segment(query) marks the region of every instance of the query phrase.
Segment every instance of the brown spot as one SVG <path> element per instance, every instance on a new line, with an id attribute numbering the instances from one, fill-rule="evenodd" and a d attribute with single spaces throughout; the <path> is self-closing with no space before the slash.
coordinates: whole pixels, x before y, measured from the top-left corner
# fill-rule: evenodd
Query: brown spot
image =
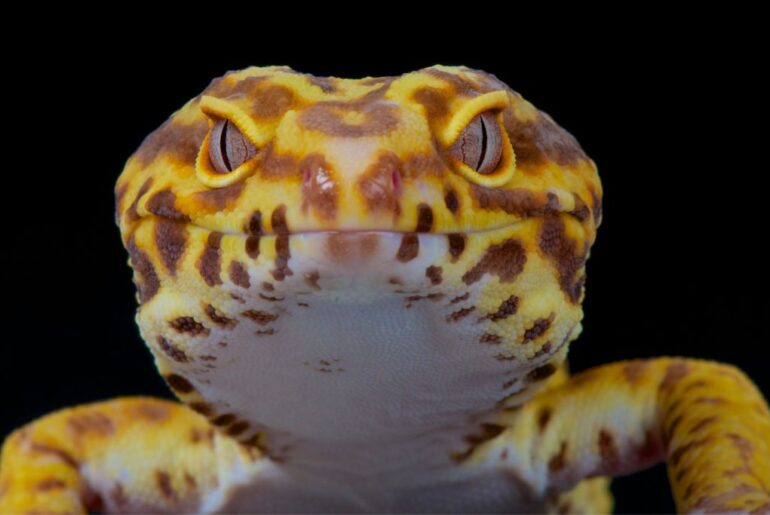
<path id="1" fill-rule="evenodd" d="M 333 220 L 337 212 L 339 189 L 337 182 L 333 177 L 330 166 L 321 154 L 314 153 L 306 156 L 300 164 L 300 171 L 303 177 L 302 188 L 302 210 L 305 214 L 310 207 L 321 218 L 327 220 Z"/>
<path id="2" fill-rule="evenodd" d="M 709 426 L 718 421 L 718 416 L 712 416 L 703 419 L 689 429 L 688 434 L 694 434 Z"/>
<path id="3" fill-rule="evenodd" d="M 189 222 L 191 217 L 181 212 L 175 207 L 176 195 L 169 189 L 164 189 L 156 193 L 149 199 L 145 205 L 148 212 L 158 216 L 182 222 Z"/>
<path id="4" fill-rule="evenodd" d="M 58 490 L 66 488 L 67 484 L 63 480 L 54 478 L 50 478 L 39 481 L 36 485 L 35 489 L 42 492 L 46 492 L 52 490 Z"/>
<path id="5" fill-rule="evenodd" d="M 594 222 L 597 227 L 601 223 L 602 213 L 602 203 L 601 198 L 593 188 L 589 187 L 589 191 L 591 195 L 592 199 L 592 213 L 594 218 Z"/>
<path id="6" fill-rule="evenodd" d="M 121 483 L 116 482 L 113 487 L 110 491 L 109 496 L 115 506 L 119 508 L 123 507 L 127 505 L 129 501 L 126 495 L 123 487 Z"/>
<path id="7" fill-rule="evenodd" d="M 467 292 L 463 294 L 455 297 L 450 300 L 450 304 L 454 304 L 467 300 L 470 296 L 470 292 Z"/>
<path id="8" fill-rule="evenodd" d="M 157 336 L 156 340 L 160 349 L 174 361 L 182 363 L 188 362 L 189 359 L 185 352 L 174 345 L 168 340 L 162 336 Z"/>
<path id="9" fill-rule="evenodd" d="M 267 282 L 263 282 L 261 285 L 262 288 L 266 291 L 272 292 L 275 288 L 274 287 L 271 283 Z"/>
<path id="10" fill-rule="evenodd" d="M 253 213 L 248 222 L 246 230 L 248 234 L 245 244 L 245 250 L 248 256 L 255 259 L 259 256 L 259 244 L 262 233 L 261 220 L 261 212 L 257 210 Z"/>
<path id="11" fill-rule="evenodd" d="M 482 334 L 479 339 L 480 343 L 493 345 L 497 345 L 501 343 L 502 337 L 496 334 L 486 332 Z"/>
<path id="12" fill-rule="evenodd" d="M 172 486 L 171 481 L 169 474 L 163 471 L 157 470 L 155 472 L 155 480 L 159 490 L 164 498 L 171 501 L 175 501 L 177 497 L 175 492 Z"/>
<path id="13" fill-rule="evenodd" d="M 432 285 L 439 285 L 442 281 L 442 267 L 430 265 L 426 270 L 426 277 L 428 278 Z"/>
<path id="14" fill-rule="evenodd" d="M 550 459 L 548 463 L 548 468 L 551 474 L 555 474 L 565 468 L 567 461 L 566 462 L 567 445 L 567 441 L 562 441 L 559 452 Z"/>
<path id="15" fill-rule="evenodd" d="M 236 324 L 237 326 L 238 321 L 227 317 L 221 312 L 219 311 L 210 304 L 205 306 L 205 312 L 209 319 L 219 326 L 225 328 L 232 329 Z"/>
<path id="16" fill-rule="evenodd" d="M 355 138 L 388 134 L 398 128 L 400 118 L 397 108 L 386 102 L 377 100 L 365 103 L 360 101 L 352 103 L 336 102 L 319 102 L 307 108 L 301 112 L 298 118 L 298 124 L 306 130 L 317 131 L 327 135 L 348 138 Z M 346 115 L 353 112 L 360 118 L 356 123 L 352 123 L 345 119 Z"/>
<path id="17" fill-rule="evenodd" d="M 321 89 L 325 93 L 334 93 L 337 88 L 335 84 L 335 79 L 328 77 L 318 77 L 311 75 L 307 75 L 306 77 L 309 83 Z"/>
<path id="18" fill-rule="evenodd" d="M 462 277 L 463 282 L 467 285 L 473 284 L 481 279 L 486 273 L 497 275 L 501 282 L 508 283 L 513 281 L 523 269 L 527 259 L 524 247 L 517 241 L 511 239 L 489 247 L 482 258 L 468 271 Z"/>
<path id="19" fill-rule="evenodd" d="M 209 234 L 204 249 L 199 258 L 197 265 L 199 271 L 206 284 L 212 287 L 223 283 L 220 276 L 221 261 L 220 248 L 222 237 L 222 233 L 214 231 Z"/>
<path id="20" fill-rule="evenodd" d="M 475 310 L 475 307 L 468 307 L 466 308 L 462 308 L 446 316 L 446 321 L 451 323 L 452 322 L 456 322 L 464 318 Z"/>
<path id="21" fill-rule="evenodd" d="M 231 436 L 235 436 L 239 435 L 245 431 L 249 427 L 249 423 L 246 421 L 241 421 L 236 423 L 229 427 L 226 433 Z"/>
<path id="22" fill-rule="evenodd" d="M 705 437 L 705 438 L 687 443 L 670 452 L 668 460 L 669 464 L 673 467 L 676 467 L 679 463 L 681 459 L 687 452 L 696 447 L 702 446 L 702 445 L 711 441 L 713 439 L 710 437 Z"/>
<path id="23" fill-rule="evenodd" d="M 189 472 L 185 471 L 183 475 L 184 480 L 189 490 L 193 491 L 197 490 L 197 482 L 195 479 Z"/>
<path id="24" fill-rule="evenodd" d="M 392 152 L 384 152 L 379 154 L 375 162 L 370 165 L 359 178 L 356 185 L 359 192 L 363 197 L 369 210 L 375 212 L 392 213 L 395 217 L 400 213 L 399 199 L 401 191 L 401 180 L 403 173 L 401 160 Z"/>
<path id="25" fill-rule="evenodd" d="M 601 429 L 599 433 L 598 443 L 600 456 L 604 466 L 609 467 L 610 470 L 614 470 L 618 465 L 620 461 L 619 453 L 615 443 L 614 437 L 610 431 L 606 429 Z"/>
<path id="26" fill-rule="evenodd" d="M 660 390 L 670 390 L 689 373 L 689 365 L 684 361 L 675 361 L 667 366 L 665 375 L 659 386 Z"/>
<path id="27" fill-rule="evenodd" d="M 257 336 L 267 336 L 275 334 L 275 329 L 271 328 L 269 329 L 261 330 L 257 330 L 254 334 Z"/>
<path id="28" fill-rule="evenodd" d="M 168 322 L 170 326 L 179 333 L 188 334 L 192 336 L 208 336 L 210 333 L 209 329 L 198 322 L 192 317 L 188 316 L 181 317 L 178 317 Z"/>
<path id="29" fill-rule="evenodd" d="M 519 301 L 519 297 L 512 295 L 500 304 L 496 312 L 491 313 L 480 319 L 480 321 L 487 319 L 495 322 L 506 318 L 516 313 L 518 308 Z"/>
<path id="30" fill-rule="evenodd" d="M 198 203 L 198 208 L 202 211 L 208 213 L 215 213 L 232 209 L 236 205 L 245 186 L 245 182 L 240 181 L 227 186 L 220 188 L 207 189 L 196 193 L 194 197 Z"/>
<path id="31" fill-rule="evenodd" d="M 589 217 L 591 213 L 586 204 L 580 196 L 573 192 L 574 204 L 575 204 L 573 210 L 568 213 L 573 216 L 578 220 L 582 222 L 586 221 Z"/>
<path id="32" fill-rule="evenodd" d="M 471 192 L 477 201 L 479 209 L 490 210 L 501 210 L 509 214 L 513 214 L 523 218 L 544 216 L 558 213 L 560 208 L 558 197 L 552 193 L 537 194 L 529 190 L 521 189 L 497 189 L 471 184 Z"/>
<path id="33" fill-rule="evenodd" d="M 478 86 L 473 82 L 460 75 L 443 71 L 436 68 L 426 68 L 428 69 L 421 70 L 426 74 L 444 81 L 456 94 L 465 95 L 471 95 L 475 96 L 479 91 Z"/>
<path id="34" fill-rule="evenodd" d="M 457 215 L 459 208 L 459 201 L 456 193 L 452 188 L 446 191 L 444 198 L 445 204 L 448 210 L 455 215 Z"/>
<path id="35" fill-rule="evenodd" d="M 143 402 L 143 403 L 136 405 L 132 411 L 139 417 L 148 421 L 155 422 L 167 419 L 170 416 L 171 412 L 170 408 L 166 405 L 153 402 Z"/>
<path id="36" fill-rule="evenodd" d="M 447 93 L 440 89 L 429 87 L 423 87 L 415 91 L 412 95 L 413 100 L 423 106 L 425 110 L 427 119 L 438 121 L 448 115 L 449 111 L 449 103 L 450 99 Z"/>
<path id="37" fill-rule="evenodd" d="M 87 513 L 106 513 L 104 500 L 100 493 L 91 488 L 87 488 L 81 493 L 83 506 Z"/>
<path id="38" fill-rule="evenodd" d="M 325 244 L 325 251 L 330 260 L 338 264 L 356 264 L 369 259 L 376 251 L 379 245 L 379 236 L 375 234 L 357 233 L 332 232 L 327 236 Z"/>
<path id="39" fill-rule="evenodd" d="M 466 244 L 466 237 L 464 234 L 456 233 L 452 233 L 447 235 L 448 241 L 449 252 L 453 263 L 457 261 L 462 254 L 465 248 Z"/>
<path id="40" fill-rule="evenodd" d="M 648 361 L 642 360 L 635 360 L 625 364 L 623 367 L 623 373 L 625 378 L 631 385 L 635 385 L 640 382 L 650 365 Z"/>
<path id="41" fill-rule="evenodd" d="M 115 222 L 118 226 L 120 222 L 120 215 L 123 211 L 122 204 L 129 187 L 129 182 L 127 181 L 122 183 L 116 184 L 115 191 L 114 190 L 115 198 Z"/>
<path id="42" fill-rule="evenodd" d="M 220 415 L 212 420 L 211 421 L 212 424 L 220 427 L 229 425 L 236 420 L 236 415 L 228 413 L 226 414 Z"/>
<path id="43" fill-rule="evenodd" d="M 164 155 L 178 161 L 191 166 L 195 163 L 200 147 L 208 131 L 208 123 L 202 115 L 200 119 L 190 124 L 185 124 L 172 118 L 163 123 L 159 128 L 147 136 L 133 156 L 142 167 L 146 167 L 160 155 Z"/>
<path id="44" fill-rule="evenodd" d="M 518 378 L 514 378 L 503 383 L 501 387 L 502 390 L 506 390 L 514 385 L 518 382 Z"/>
<path id="45" fill-rule="evenodd" d="M 304 275 L 305 283 L 313 289 L 318 291 L 322 289 L 321 288 L 317 281 L 320 279 L 320 274 L 316 269 L 315 271 L 306 273 Z"/>
<path id="46" fill-rule="evenodd" d="M 425 295 L 412 295 L 405 298 L 406 304 L 406 308 L 411 308 L 413 303 L 421 300 L 425 300 L 436 301 L 440 300 L 444 297 L 444 293 L 432 293 Z"/>
<path id="47" fill-rule="evenodd" d="M 294 94 L 290 89 L 284 86 L 266 83 L 258 84 L 256 89 L 250 97 L 252 100 L 252 105 L 251 112 L 254 117 L 262 119 L 275 119 L 281 117 L 289 110 L 299 106 L 299 102 L 295 99 Z"/>
<path id="48" fill-rule="evenodd" d="M 430 232 L 432 228 L 433 224 L 433 213 L 431 208 L 427 204 L 421 203 L 418 207 L 417 225 L 416 226 L 415 232 Z"/>
<path id="49" fill-rule="evenodd" d="M 141 200 L 151 187 L 153 183 L 152 177 L 146 179 L 138 191 L 132 202 L 126 210 L 125 214 L 128 222 L 132 222 L 137 220 L 140 218 L 138 212 L 138 205 Z"/>
<path id="50" fill-rule="evenodd" d="M 52 455 L 56 457 L 64 463 L 73 468 L 79 469 L 80 464 L 71 454 L 63 449 L 45 444 L 33 442 L 30 445 L 30 451 L 45 454 Z"/>
<path id="51" fill-rule="evenodd" d="M 682 393 L 690 392 L 690 391 L 694 389 L 707 387 L 709 386 L 709 382 L 705 380 L 698 380 L 688 384 L 683 388 Z"/>
<path id="52" fill-rule="evenodd" d="M 504 126 L 515 152 L 517 168 L 533 170 L 551 161 L 563 166 L 577 166 L 581 160 L 588 160 L 587 156 L 573 136 L 559 126 L 546 113 L 540 113 L 535 120 L 523 121 L 518 120 L 512 110 L 505 110 L 504 115 Z"/>
<path id="53" fill-rule="evenodd" d="M 307 303 L 302 302 L 298 302 L 297 305 L 298 306 L 307 308 L 308 306 L 309 308 L 309 304 Z"/>
<path id="54" fill-rule="evenodd" d="M 170 374 L 164 377 L 170 388 L 176 392 L 185 394 L 193 392 L 195 389 L 188 379 L 182 376 L 177 374 Z"/>
<path id="55" fill-rule="evenodd" d="M 114 434 L 115 428 L 113 421 L 105 414 L 97 412 L 86 412 L 74 415 L 68 419 L 68 425 L 72 431 L 79 435 L 90 433 L 95 433 L 102 436 L 108 436 Z"/>
<path id="56" fill-rule="evenodd" d="M 261 293 L 257 295 L 263 300 L 265 300 L 271 302 L 280 302 L 286 299 L 284 298 L 280 298 L 272 296 L 268 296 Z"/>
<path id="57" fill-rule="evenodd" d="M 496 360 L 505 362 L 506 361 L 512 361 L 516 360 L 516 356 L 514 355 L 507 356 L 503 354 L 498 354 L 494 356 Z M 490 335 L 493 336 L 498 336 L 496 335 Z"/>
<path id="58" fill-rule="evenodd" d="M 286 209 L 286 205 L 281 205 L 273 211 L 271 218 L 271 226 L 276 235 L 275 242 L 275 250 L 276 254 L 275 261 L 275 269 L 271 272 L 276 281 L 282 281 L 286 276 L 293 275 L 293 273 L 288 266 L 288 262 L 290 258 L 289 231 L 285 216 Z"/>
<path id="59" fill-rule="evenodd" d="M 404 234 L 402 238 L 401 243 L 396 255 L 397 260 L 401 262 L 407 262 L 417 257 L 419 253 L 419 237 L 415 234 L 412 233 L 408 234 Z"/>
<path id="60" fill-rule="evenodd" d="M 187 242 L 187 232 L 184 224 L 176 221 L 161 218 L 156 221 L 154 228 L 155 238 L 156 245 L 162 261 L 165 267 L 170 274 L 176 276 L 177 265 L 184 253 Z"/>
<path id="61" fill-rule="evenodd" d="M 526 344 L 542 336 L 549 328 L 555 316 L 553 313 L 547 318 L 540 318 L 536 319 L 531 327 L 526 330 L 521 343 Z"/>
<path id="62" fill-rule="evenodd" d="M 293 179 L 298 181 L 302 179 L 299 166 L 299 162 L 295 156 L 291 154 L 279 154 L 274 148 L 271 142 L 259 156 L 260 160 L 258 164 L 258 168 L 262 178 L 269 180 Z"/>
<path id="63" fill-rule="evenodd" d="M 143 304 L 150 300 L 158 291 L 160 287 L 160 281 L 156 271 L 151 260 L 135 243 L 133 234 L 129 239 L 127 247 L 130 257 L 131 264 L 134 271 L 134 280 L 137 290 L 140 304 Z"/>
<path id="64" fill-rule="evenodd" d="M 426 177 L 438 177 L 442 178 L 446 176 L 447 167 L 445 163 L 442 159 L 435 151 L 431 151 L 408 154 L 403 159 L 403 165 L 402 170 L 404 179 L 413 179 L 418 181 Z"/>
<path id="65" fill-rule="evenodd" d="M 467 450 L 461 453 L 457 453 L 452 457 L 457 461 L 463 461 L 472 455 L 476 448 L 500 435 L 506 428 L 503 425 L 488 423 L 482 423 L 480 426 L 480 432 L 477 434 L 465 435 L 464 440 L 469 446 Z"/>
<path id="66" fill-rule="evenodd" d="M 549 259 L 556 269 L 559 275 L 559 283 L 562 290 L 572 303 L 578 303 L 582 292 L 583 280 L 577 275 L 584 265 L 587 254 L 587 247 L 579 251 L 577 242 L 567 237 L 564 222 L 559 218 L 552 215 L 543 219 L 540 231 L 538 244 L 545 256 Z"/>
<path id="67" fill-rule="evenodd" d="M 228 271 L 230 280 L 235 284 L 243 288 L 248 289 L 250 286 L 250 278 L 245 266 L 240 262 L 236 260 L 232 260 L 230 264 Z"/>
<path id="68" fill-rule="evenodd" d="M 278 319 L 279 315 L 269 313 L 264 311 L 256 310 L 247 310 L 241 314 L 254 322 L 260 325 L 265 325 Z"/>
<path id="69" fill-rule="evenodd" d="M 551 353 L 552 347 L 552 343 L 549 341 L 544 344 L 539 350 L 537 350 L 532 359 L 538 358 L 543 355 Z"/>
<path id="70" fill-rule="evenodd" d="M 506 461 L 508 457 L 509 453 L 508 448 L 505 448 L 501 451 L 500 456 L 501 461 Z"/>
<path id="71" fill-rule="evenodd" d="M 553 363 L 548 363 L 533 370 L 527 374 L 526 378 L 528 382 L 538 382 L 546 379 L 552 375 L 557 371 L 557 367 Z"/>
<path id="72" fill-rule="evenodd" d="M 214 432 L 212 429 L 204 430 L 196 428 L 193 428 L 190 433 L 190 439 L 191 443 L 195 444 L 201 442 L 205 442 L 211 444 L 213 443 L 214 436 Z"/>
<path id="73" fill-rule="evenodd" d="M 744 437 L 738 434 L 734 433 L 727 433 L 726 437 L 727 436 L 738 450 L 744 462 L 746 462 L 750 459 L 752 455 L 754 450 L 754 446 L 751 441 Z"/>
<path id="74" fill-rule="evenodd" d="M 231 72 L 224 76 L 213 80 L 208 87 L 204 90 L 203 94 L 213 96 L 220 98 L 232 98 L 251 97 L 255 94 L 257 86 L 270 78 L 267 76 L 250 76 L 239 80 L 232 77 Z"/>
<path id="75" fill-rule="evenodd" d="M 216 361 L 217 359 L 217 357 L 213 355 L 200 355 L 200 359 L 203 361 Z"/>
<path id="76" fill-rule="evenodd" d="M 647 429 L 645 432 L 645 439 L 641 446 L 636 451 L 639 462 L 643 464 L 658 460 L 661 454 L 662 450 L 661 442 L 654 431 Z"/>
<path id="77" fill-rule="evenodd" d="M 543 407 L 538 414 L 537 419 L 537 424 L 539 433 L 543 433 L 552 416 L 552 409 L 549 407 Z"/>

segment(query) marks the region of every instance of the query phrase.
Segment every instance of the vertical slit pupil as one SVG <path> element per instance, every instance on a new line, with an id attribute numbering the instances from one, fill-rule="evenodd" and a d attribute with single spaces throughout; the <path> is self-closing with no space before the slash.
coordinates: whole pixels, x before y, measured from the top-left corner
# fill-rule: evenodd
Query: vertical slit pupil
<path id="1" fill-rule="evenodd" d="M 481 125 L 482 136 L 481 139 L 481 149 L 478 161 L 476 166 L 476 170 L 480 170 L 485 157 L 488 137 L 487 132 L 486 125 L 483 116 L 479 118 Z"/>
<path id="2" fill-rule="evenodd" d="M 232 167 L 229 161 L 228 157 L 227 148 L 228 132 L 230 128 L 230 123 L 228 119 L 225 123 L 223 128 L 221 132 L 220 139 L 219 143 L 221 156 L 227 170 L 231 171 Z"/>

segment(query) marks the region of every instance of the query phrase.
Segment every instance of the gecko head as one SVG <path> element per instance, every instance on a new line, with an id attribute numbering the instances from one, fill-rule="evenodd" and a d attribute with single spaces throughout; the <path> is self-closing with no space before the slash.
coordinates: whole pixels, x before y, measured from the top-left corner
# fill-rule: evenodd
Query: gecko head
<path id="1" fill-rule="evenodd" d="M 176 393 L 227 399 L 220 388 L 238 375 L 222 373 L 217 394 L 207 390 L 205 378 L 217 355 L 250 339 L 287 338 L 291 330 L 280 321 L 308 319 L 317 299 L 351 304 L 378 300 L 391 311 L 397 305 L 419 324 L 446 324 L 453 338 L 477 341 L 484 353 L 504 364 L 512 357 L 538 359 L 525 367 L 533 369 L 577 335 L 586 258 L 600 220 L 601 187 L 595 166 L 573 137 L 494 76 L 463 67 L 436 66 L 396 77 L 348 79 L 314 77 L 282 67 L 250 68 L 221 76 L 148 137 L 128 161 L 116 185 L 116 218 L 131 259 L 140 305 L 138 322 L 162 369 Z M 320 338 L 327 326 L 317 310 L 314 329 L 303 326 Z M 432 305 L 430 312 L 417 305 Z"/>

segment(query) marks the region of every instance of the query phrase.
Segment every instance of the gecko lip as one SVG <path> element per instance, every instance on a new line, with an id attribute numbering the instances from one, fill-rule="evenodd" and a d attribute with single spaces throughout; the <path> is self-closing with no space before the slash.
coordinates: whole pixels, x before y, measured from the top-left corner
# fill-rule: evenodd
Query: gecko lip
<path id="1" fill-rule="evenodd" d="M 363 235 L 370 234 L 393 235 L 440 236 L 479 234 L 489 233 L 513 227 L 533 217 L 527 217 L 522 219 L 482 228 L 460 228 L 438 231 L 409 231 L 375 227 L 369 228 L 330 228 L 304 229 L 293 231 L 265 231 L 253 232 L 235 231 L 212 227 L 188 221 L 185 222 L 185 226 L 210 232 L 216 232 L 228 236 L 255 237 L 269 237 L 336 234 L 343 235 Z M 181 219 L 162 215 L 152 214 L 142 218 L 150 220 L 163 220 L 179 223 Z"/>
<path id="2" fill-rule="evenodd" d="M 189 226 L 199 229 L 212 232 L 218 232 L 224 235 L 250 237 L 250 236 L 261 237 L 269 237 L 323 235 L 348 235 L 352 236 L 359 235 L 392 235 L 439 236 L 481 234 L 488 233 L 509 228 L 519 224 L 521 222 L 513 222 L 502 225 L 482 228 L 480 229 L 460 229 L 449 231 L 434 232 L 426 231 L 419 232 L 415 231 L 401 231 L 397 230 L 373 228 L 353 229 L 311 229 L 294 231 L 278 232 L 268 231 L 256 233 L 240 232 L 221 230 L 196 224 L 189 224 Z"/>

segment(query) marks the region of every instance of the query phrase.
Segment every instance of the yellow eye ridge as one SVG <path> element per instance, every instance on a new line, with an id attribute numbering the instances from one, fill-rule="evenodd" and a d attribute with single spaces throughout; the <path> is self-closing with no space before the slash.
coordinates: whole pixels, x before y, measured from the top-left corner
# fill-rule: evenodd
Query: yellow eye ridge
<path id="1" fill-rule="evenodd" d="M 454 116 L 439 136 L 440 141 L 446 149 L 451 147 L 474 118 L 485 111 L 498 111 L 495 118 L 502 129 L 502 111 L 510 105 L 509 95 L 504 91 L 496 91 L 475 98 L 466 103 Z M 470 181 L 483 186 L 492 187 L 500 186 L 506 183 L 512 178 L 516 168 L 515 153 L 506 131 L 501 129 L 502 139 L 502 155 L 496 171 L 490 174 L 482 174 L 453 156 L 449 157 L 455 168 L 460 174 Z"/>
<path id="2" fill-rule="evenodd" d="M 240 180 L 252 170 L 253 158 L 243 163 L 228 173 L 219 173 L 214 169 L 209 160 L 209 148 L 212 128 L 216 119 L 223 119 L 228 120 L 236 126 L 246 138 L 254 144 L 258 151 L 266 146 L 274 132 L 259 128 L 247 114 L 237 107 L 226 101 L 215 97 L 203 96 L 200 103 L 200 107 L 203 113 L 209 117 L 209 130 L 202 144 L 196 160 L 195 170 L 197 178 L 208 187 L 219 188 L 230 185 Z"/>

